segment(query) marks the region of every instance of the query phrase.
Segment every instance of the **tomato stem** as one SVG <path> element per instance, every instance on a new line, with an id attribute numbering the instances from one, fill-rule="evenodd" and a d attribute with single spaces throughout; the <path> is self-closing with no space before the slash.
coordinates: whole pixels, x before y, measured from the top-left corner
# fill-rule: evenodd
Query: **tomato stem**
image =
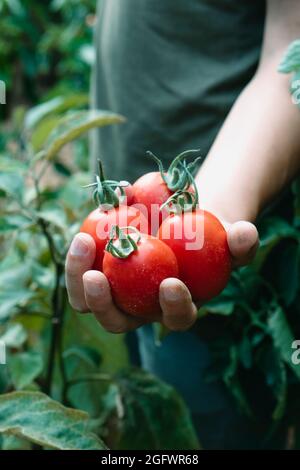
<path id="1" fill-rule="evenodd" d="M 129 226 L 124 227 L 120 228 L 119 226 L 115 225 L 111 228 L 109 240 L 106 246 L 105 250 L 111 254 L 115 257 L 124 259 L 128 257 L 132 253 L 138 250 L 138 244 L 141 238 L 141 234 L 135 227 Z M 131 235 L 127 233 L 125 234 L 124 230 L 132 230 L 137 236 L 136 240 L 133 239 Z"/>
<path id="2" fill-rule="evenodd" d="M 94 176 L 96 176 L 96 182 L 83 186 L 85 188 L 95 188 L 93 192 L 93 198 L 96 205 L 104 210 L 110 210 L 108 209 L 119 207 L 120 203 L 122 203 L 126 197 L 124 187 L 126 187 L 130 184 L 126 181 L 118 181 L 105 179 L 102 162 L 98 159 L 99 174 Z M 118 187 L 120 194 L 115 193 Z"/>
<path id="3" fill-rule="evenodd" d="M 166 173 L 163 167 L 162 161 L 150 151 L 147 151 L 147 155 L 151 157 L 157 164 L 159 168 L 160 173 L 163 180 L 169 189 L 174 192 L 187 189 L 192 183 L 191 176 L 192 173 L 195 169 L 197 164 L 202 157 L 198 157 L 192 162 L 187 165 L 185 158 L 196 153 L 199 153 L 199 149 L 194 150 L 188 150 L 181 153 L 175 157 L 171 164 L 169 168 Z"/>
<path id="4" fill-rule="evenodd" d="M 195 180 L 193 176 L 187 168 L 187 172 L 191 182 L 190 186 L 192 186 L 195 192 L 192 192 L 187 189 L 177 191 L 169 197 L 165 203 L 161 205 L 160 210 L 167 208 L 170 213 L 179 213 L 193 211 L 197 208 L 199 202 L 199 198 L 197 186 Z"/>

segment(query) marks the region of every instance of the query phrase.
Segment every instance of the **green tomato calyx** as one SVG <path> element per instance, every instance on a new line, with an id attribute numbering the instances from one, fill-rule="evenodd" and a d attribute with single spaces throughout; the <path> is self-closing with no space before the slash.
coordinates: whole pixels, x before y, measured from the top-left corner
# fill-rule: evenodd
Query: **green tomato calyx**
<path id="1" fill-rule="evenodd" d="M 192 183 L 191 176 L 201 158 L 199 156 L 193 161 L 189 163 L 186 162 L 186 157 L 199 153 L 199 149 L 194 150 L 188 150 L 181 153 L 175 157 L 170 166 L 168 170 L 165 172 L 163 165 L 160 159 L 151 152 L 147 150 L 147 155 L 151 157 L 157 164 L 162 178 L 169 190 L 175 192 L 179 190 L 183 191 L 188 188 Z"/>
<path id="2" fill-rule="evenodd" d="M 84 186 L 84 188 L 94 188 L 93 194 L 93 198 L 95 203 L 97 207 L 105 209 L 116 208 L 125 200 L 126 196 L 124 188 L 130 184 L 126 181 L 121 181 L 109 180 L 105 179 L 104 174 L 103 167 L 101 161 L 98 159 L 99 174 L 94 176 L 96 176 L 96 181 L 88 185 Z M 116 194 L 116 189 L 119 189 L 120 194 Z"/>
<path id="3" fill-rule="evenodd" d="M 119 226 L 115 225 L 111 228 L 109 240 L 106 246 L 105 250 L 112 255 L 117 258 L 125 259 L 134 252 L 138 250 L 138 244 L 141 238 L 141 234 L 135 227 L 129 226 L 120 228 Z M 129 231 L 133 231 L 136 236 L 133 238 L 129 233 L 125 233 L 124 230 Z"/>

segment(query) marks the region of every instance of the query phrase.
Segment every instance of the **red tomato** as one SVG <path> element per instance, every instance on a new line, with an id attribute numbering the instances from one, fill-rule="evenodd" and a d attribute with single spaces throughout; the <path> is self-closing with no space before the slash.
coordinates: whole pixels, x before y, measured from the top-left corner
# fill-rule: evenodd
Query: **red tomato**
<path id="1" fill-rule="evenodd" d="M 108 212 L 98 208 L 91 212 L 84 221 L 79 231 L 82 232 L 87 233 L 92 236 L 96 244 L 96 256 L 93 268 L 94 269 L 102 271 L 102 265 L 105 247 L 108 240 L 110 231 L 113 225 L 129 226 L 133 226 L 142 232 L 147 230 L 148 223 L 146 219 L 136 207 L 121 205 L 119 207 L 111 209 Z"/>
<path id="2" fill-rule="evenodd" d="M 109 281 L 113 297 L 116 304 L 122 310 L 131 315 L 154 320 L 159 318 L 161 314 L 161 310 L 159 302 L 159 288 L 160 284 L 165 278 L 172 277 L 178 277 L 178 267 L 175 255 L 169 247 L 161 241 L 156 238 L 145 234 L 141 234 L 141 238 L 137 245 L 137 250 L 133 252 L 126 258 L 119 258 L 106 251 L 104 256 L 103 265 L 103 271 Z"/>
<path id="3" fill-rule="evenodd" d="M 190 212 L 186 212 L 182 214 L 174 214 L 165 219 L 160 228 L 157 236 L 162 240 L 172 249 L 176 256 L 178 262 L 179 272 L 179 277 L 188 287 L 194 300 L 204 302 L 218 295 L 225 287 L 229 279 L 231 271 L 231 258 L 229 248 L 227 242 L 227 235 L 223 226 L 217 218 L 209 212 L 200 210 Z"/>
<path id="4" fill-rule="evenodd" d="M 132 204 L 140 210 L 148 220 L 148 233 L 154 235 L 156 234 L 163 220 L 169 216 L 169 212 L 166 208 L 160 209 L 161 205 L 165 203 L 174 192 L 169 189 L 163 180 L 159 172 L 150 172 L 139 178 L 132 186 L 133 189 Z M 194 193 L 194 189 L 191 185 L 187 191 Z"/>
<path id="5" fill-rule="evenodd" d="M 167 201 L 167 200 L 173 193 L 162 179 L 160 172 L 150 172 L 140 177 L 132 186 L 133 191 L 132 204 L 139 208 L 148 219 L 148 233 L 154 235 L 157 231 L 162 222 L 162 220 L 168 216 L 168 213 L 166 209 L 160 211 L 160 206 Z"/>
<path id="6" fill-rule="evenodd" d="M 149 226 L 148 234 L 155 235 L 162 222 L 170 213 L 165 209 L 160 210 L 160 206 L 166 202 L 177 190 L 187 190 L 193 192 L 193 188 L 190 185 L 192 173 L 194 170 L 199 159 L 199 157 L 192 162 L 187 164 L 185 160 L 187 156 L 195 155 L 200 150 L 188 150 L 178 155 L 172 162 L 168 170 L 165 172 L 161 161 L 154 155 L 150 152 L 146 152 L 157 162 L 160 171 L 147 173 L 138 179 L 132 186 L 133 193 L 132 198 L 132 204 L 137 206 L 144 214 L 148 218 Z"/>

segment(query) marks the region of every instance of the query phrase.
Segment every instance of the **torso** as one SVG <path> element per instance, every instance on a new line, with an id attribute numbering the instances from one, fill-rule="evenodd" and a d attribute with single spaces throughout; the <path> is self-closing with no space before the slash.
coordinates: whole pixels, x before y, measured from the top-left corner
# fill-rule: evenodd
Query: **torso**
<path id="1" fill-rule="evenodd" d="M 264 0 L 247 0 L 242 2 L 237 0 L 102 0 L 96 35 L 97 59 L 94 74 L 94 106 L 123 114 L 128 123 L 98 130 L 94 135 L 93 153 L 104 160 L 108 175 L 114 178 L 134 179 L 153 168 L 153 164 L 144 154 L 148 149 L 161 156 L 166 163 L 181 151 L 190 148 L 200 148 L 203 156 L 207 153 L 218 131 L 237 96 L 254 74 L 257 64 L 261 47 L 265 8 Z"/>

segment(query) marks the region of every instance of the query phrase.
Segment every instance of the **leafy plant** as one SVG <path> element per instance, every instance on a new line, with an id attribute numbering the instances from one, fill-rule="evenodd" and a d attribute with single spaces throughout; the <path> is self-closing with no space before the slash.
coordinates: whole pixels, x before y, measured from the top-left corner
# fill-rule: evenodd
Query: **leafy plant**
<path id="1" fill-rule="evenodd" d="M 105 111 L 89 111 L 85 109 L 86 97 L 82 95 L 54 98 L 22 114 L 0 157 L 0 244 L 1 248 L 0 271 L 0 339 L 7 346 L 7 366 L 0 365 L 0 430 L 2 449 L 42 447 L 60 449 L 102 449 L 108 445 L 114 448 L 195 448 L 199 446 L 187 409 L 175 390 L 142 371 L 131 369 L 123 337 L 110 335 L 100 328 L 93 316 L 81 316 L 75 313 L 68 304 L 64 278 L 64 261 L 70 241 L 91 208 L 91 196 L 81 187 L 90 181 L 90 174 L 78 170 L 71 155 L 75 144 L 89 130 L 96 127 L 123 123 L 124 117 Z M 136 434 L 133 430 L 142 423 L 143 432 Z"/>
<path id="2" fill-rule="evenodd" d="M 0 112 L 7 115 L 16 104 L 25 103 L 33 104 L 41 98 L 45 99 L 62 94 L 72 95 L 76 91 L 83 91 L 88 90 L 90 70 L 94 53 L 92 45 L 92 30 L 95 19 L 96 0 L 67 0 L 47 0 L 41 3 L 37 0 L 0 0 L 0 23 L 1 27 L 0 50 L 0 79 L 6 83 L 9 106 L 1 107 Z"/>

